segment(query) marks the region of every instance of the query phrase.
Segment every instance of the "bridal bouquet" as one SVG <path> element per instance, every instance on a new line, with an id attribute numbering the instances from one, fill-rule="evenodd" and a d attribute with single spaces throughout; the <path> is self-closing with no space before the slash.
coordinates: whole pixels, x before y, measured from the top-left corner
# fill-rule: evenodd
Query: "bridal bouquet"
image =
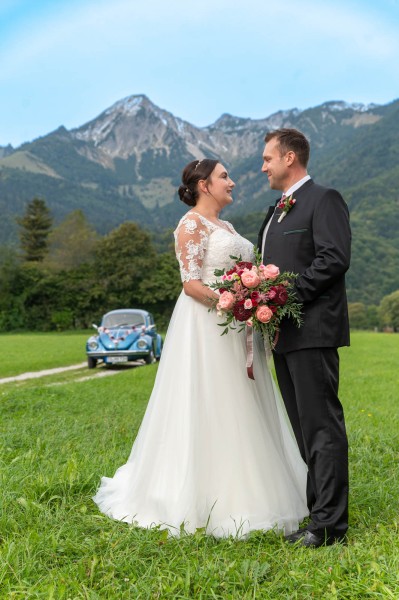
<path id="1" fill-rule="evenodd" d="M 299 327 L 302 323 L 301 312 L 302 305 L 297 301 L 293 289 L 293 285 L 296 275 L 288 272 L 280 273 L 279 268 L 273 264 L 263 265 L 261 261 L 261 255 L 255 251 L 255 262 L 242 261 L 240 257 L 230 256 L 236 263 L 228 270 L 214 270 L 215 277 L 221 278 L 208 286 L 220 293 L 219 299 L 215 307 L 219 316 L 225 316 L 225 321 L 219 325 L 224 327 L 222 335 L 227 334 L 229 329 L 241 331 L 247 326 L 252 329 L 260 331 L 264 338 L 268 341 L 273 349 L 277 343 L 280 321 L 286 317 L 292 318 L 295 324 Z"/>

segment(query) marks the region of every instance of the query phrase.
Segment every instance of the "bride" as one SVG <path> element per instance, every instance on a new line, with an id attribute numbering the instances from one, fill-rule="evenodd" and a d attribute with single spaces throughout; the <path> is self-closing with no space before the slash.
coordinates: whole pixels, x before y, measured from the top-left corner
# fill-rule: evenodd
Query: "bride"
<path id="1" fill-rule="evenodd" d="M 308 513 L 305 497 L 306 471 L 290 429 L 283 405 L 267 365 L 262 340 L 255 336 L 254 351 L 255 382 L 247 377 L 245 337 L 235 332 L 222 336 L 216 313 L 208 310 L 218 295 L 203 284 L 215 280 L 214 269 L 229 268 L 233 262 L 230 256 L 240 256 L 246 261 L 253 259 L 253 245 L 236 232 L 231 224 L 218 218 L 221 209 L 232 202 L 233 183 L 223 165 L 213 159 L 190 162 L 184 169 L 179 193 L 180 199 L 191 207 L 174 231 L 177 257 L 184 287 L 172 315 L 156 379 L 147 409 L 127 463 L 118 469 L 113 478 L 103 477 L 94 499 L 101 511 L 113 518 L 143 527 L 159 526 L 177 536 L 183 531 L 190 533 L 201 527 L 215 537 L 242 536 L 253 530 L 280 530 L 287 534 L 297 530 L 299 523 Z"/>

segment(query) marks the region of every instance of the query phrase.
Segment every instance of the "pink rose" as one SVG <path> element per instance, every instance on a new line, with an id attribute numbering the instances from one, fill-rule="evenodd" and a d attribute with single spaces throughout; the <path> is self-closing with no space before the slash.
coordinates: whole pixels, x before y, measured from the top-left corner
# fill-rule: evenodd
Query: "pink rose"
<path id="1" fill-rule="evenodd" d="M 248 299 L 245 300 L 244 304 L 244 308 L 247 309 L 247 310 L 252 308 L 253 306 L 252 300 L 248 298 Z"/>
<path id="2" fill-rule="evenodd" d="M 280 274 L 280 270 L 279 269 L 276 265 L 270 264 L 265 266 L 264 265 L 263 272 L 265 279 L 275 279 Z"/>
<path id="3" fill-rule="evenodd" d="M 220 296 L 217 306 L 218 309 L 228 310 L 232 308 L 234 304 L 235 300 L 234 296 L 231 292 L 225 291 Z"/>
<path id="4" fill-rule="evenodd" d="M 264 305 L 258 307 L 256 313 L 256 317 L 260 322 L 265 323 L 269 322 L 273 315 L 273 313 L 268 306 Z"/>
<path id="5" fill-rule="evenodd" d="M 248 288 L 253 288 L 259 285 L 260 281 L 260 279 L 258 275 L 255 271 L 251 270 L 247 270 L 249 271 L 244 271 L 241 275 L 241 280 L 244 286 Z"/>

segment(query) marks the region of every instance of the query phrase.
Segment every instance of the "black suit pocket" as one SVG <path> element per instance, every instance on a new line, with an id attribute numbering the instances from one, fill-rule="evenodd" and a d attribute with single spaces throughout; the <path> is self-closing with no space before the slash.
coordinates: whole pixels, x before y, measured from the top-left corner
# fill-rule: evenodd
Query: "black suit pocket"
<path id="1" fill-rule="evenodd" d="M 290 257 L 289 260 L 289 268 L 287 269 L 299 274 L 303 273 L 309 266 L 314 258 L 315 254 L 314 245 L 312 235 L 312 229 L 307 227 L 283 231 L 281 238 L 285 255 Z"/>
<path id="2" fill-rule="evenodd" d="M 283 232 L 283 235 L 288 235 L 304 233 L 308 231 L 307 227 L 302 229 L 298 229 L 294 230 L 286 231 Z"/>

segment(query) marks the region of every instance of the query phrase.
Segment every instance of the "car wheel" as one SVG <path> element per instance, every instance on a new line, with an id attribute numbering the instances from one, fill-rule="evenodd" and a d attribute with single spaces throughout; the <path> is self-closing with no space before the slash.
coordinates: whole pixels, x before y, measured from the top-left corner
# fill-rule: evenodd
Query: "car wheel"
<path id="1" fill-rule="evenodd" d="M 147 356 L 145 358 L 145 362 L 147 365 L 152 364 L 155 362 L 155 358 L 153 350 L 151 350 Z"/>
<path id="2" fill-rule="evenodd" d="M 87 359 L 88 363 L 88 368 L 91 369 L 95 368 L 97 363 L 97 359 L 94 358 L 89 356 Z"/>

